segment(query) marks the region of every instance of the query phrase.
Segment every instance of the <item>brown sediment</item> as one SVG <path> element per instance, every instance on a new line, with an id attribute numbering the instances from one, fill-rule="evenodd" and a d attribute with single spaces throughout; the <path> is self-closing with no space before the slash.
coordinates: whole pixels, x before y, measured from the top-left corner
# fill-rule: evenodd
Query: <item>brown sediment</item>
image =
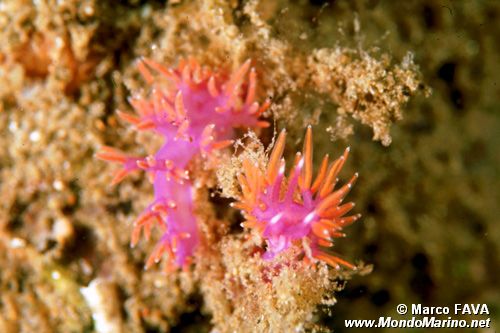
<path id="1" fill-rule="evenodd" d="M 197 264 L 196 272 L 201 273 L 200 288 L 205 300 L 205 305 L 212 315 L 212 321 L 217 329 L 223 332 L 300 331 L 311 329 L 314 325 L 318 305 L 334 305 L 336 301 L 334 292 L 342 289 L 343 281 L 349 280 L 353 274 L 367 274 L 371 268 L 360 267 L 358 272 L 350 271 L 339 272 L 330 269 L 324 264 L 315 267 L 298 260 L 294 251 L 288 251 L 286 255 L 269 262 L 264 261 L 259 257 L 262 253 L 258 238 L 247 235 L 232 235 L 223 239 L 215 251 L 206 255 Z"/>
<path id="2" fill-rule="evenodd" d="M 407 55 L 400 64 L 393 65 L 387 54 L 382 55 L 381 59 L 377 59 L 367 53 L 357 50 L 351 50 L 338 48 L 334 51 L 327 49 L 315 50 L 308 60 L 310 70 L 307 74 L 318 92 L 328 95 L 334 103 L 339 105 L 337 111 L 338 115 L 334 125 L 327 128 L 333 139 L 346 139 L 353 134 L 353 126 L 346 123 L 351 118 L 371 127 L 373 131 L 373 140 L 381 141 L 383 145 L 388 146 L 392 140 L 390 133 L 391 124 L 403 118 L 402 106 L 406 104 L 412 95 L 418 91 L 419 86 L 418 71 L 411 54 Z"/>

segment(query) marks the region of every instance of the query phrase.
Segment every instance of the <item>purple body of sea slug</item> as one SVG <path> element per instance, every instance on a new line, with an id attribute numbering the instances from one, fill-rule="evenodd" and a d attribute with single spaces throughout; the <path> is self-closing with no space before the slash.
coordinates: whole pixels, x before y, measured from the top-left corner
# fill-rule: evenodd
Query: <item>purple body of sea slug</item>
<path id="1" fill-rule="evenodd" d="M 130 156 L 110 147 L 102 147 L 96 156 L 101 159 L 122 164 L 122 169 L 117 172 L 112 182 L 116 184 L 132 171 L 141 170 L 146 172 L 154 187 L 154 200 L 136 220 L 131 241 L 132 247 L 138 242 L 142 229 L 146 238 L 150 237 L 152 227 L 156 225 L 162 232 L 161 239 L 147 261 L 146 268 L 160 260 L 164 253 L 169 259 L 169 267 L 184 267 L 189 263 L 200 240 L 197 219 L 194 213 L 194 181 L 190 174 L 190 163 L 196 157 L 207 158 L 215 150 L 224 148 L 232 144 L 235 134 L 234 129 L 238 127 L 268 127 L 268 123 L 258 118 L 269 106 L 268 101 L 260 105 L 255 101 L 256 89 L 256 73 L 249 59 L 232 75 L 217 73 L 206 67 L 202 67 L 193 59 L 181 61 L 177 69 L 170 69 L 148 59 L 144 59 L 138 62 L 138 68 L 145 80 L 151 87 L 148 98 L 131 98 L 130 102 L 139 115 L 137 116 L 117 111 L 120 118 L 134 125 L 140 130 L 150 130 L 163 137 L 164 141 L 162 146 L 154 155 L 143 158 Z"/>
<path id="2" fill-rule="evenodd" d="M 338 179 L 337 177 L 347 158 L 350 149 L 345 150 L 344 155 L 328 165 L 328 155 L 324 157 L 317 175 L 313 182 L 312 139 L 312 130 L 310 125 L 307 130 L 302 154 L 297 153 L 288 178 L 285 175 L 285 160 L 282 156 L 285 146 L 286 131 L 282 131 L 271 153 L 267 167 L 263 170 L 247 159 L 243 160 L 243 168 L 239 178 L 242 189 L 242 198 L 232 206 L 242 210 L 246 220 L 243 227 L 256 229 L 267 242 L 267 251 L 263 257 L 269 259 L 293 246 L 300 247 L 304 259 L 312 263 L 320 260 L 334 267 L 341 265 L 354 270 L 355 266 L 329 252 L 328 248 L 333 247 L 335 238 L 343 237 L 342 229 L 356 221 L 361 215 L 344 216 L 354 207 L 354 203 L 342 203 L 358 176 L 357 172 L 342 188 L 335 189 Z"/>

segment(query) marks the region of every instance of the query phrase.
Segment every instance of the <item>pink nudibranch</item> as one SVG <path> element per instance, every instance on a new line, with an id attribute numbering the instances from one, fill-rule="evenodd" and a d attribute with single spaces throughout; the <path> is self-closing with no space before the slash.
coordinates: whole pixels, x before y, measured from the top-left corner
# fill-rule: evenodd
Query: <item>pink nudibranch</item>
<path id="1" fill-rule="evenodd" d="M 328 165 L 328 155 L 324 157 L 316 177 L 313 182 L 312 151 L 312 131 L 309 125 L 306 133 L 303 152 L 296 154 L 295 161 L 288 178 L 285 177 L 285 161 L 282 157 L 284 151 L 286 134 L 284 129 L 280 134 L 270 156 L 267 167 L 263 170 L 247 159 L 243 159 L 243 170 L 238 179 L 242 189 L 242 199 L 232 206 L 241 209 L 246 219 L 244 227 L 257 229 L 267 242 L 267 251 L 264 255 L 265 258 L 270 258 L 292 246 L 297 245 L 303 247 L 304 258 L 311 261 L 320 260 L 334 267 L 344 266 L 353 269 L 354 265 L 324 250 L 332 247 L 334 238 L 343 237 L 342 229 L 356 221 L 361 214 L 345 216 L 355 205 L 351 202 L 342 204 L 343 199 L 347 195 L 358 176 L 357 172 L 344 186 L 336 190 L 337 177 L 345 162 L 349 152 L 348 147 L 342 156 Z"/>
<path id="2" fill-rule="evenodd" d="M 189 170 L 189 164 L 197 155 L 206 158 L 214 151 L 231 145 L 235 136 L 235 127 L 268 127 L 268 123 L 259 119 L 260 115 L 270 106 L 268 100 L 261 105 L 255 101 L 257 84 L 256 72 L 249 59 L 229 77 L 216 73 L 192 59 L 181 61 L 177 69 L 170 69 L 148 59 L 141 59 L 138 63 L 138 69 L 147 83 L 152 87 L 150 95 L 146 98 L 138 97 L 129 98 L 130 103 L 137 112 L 138 116 L 118 111 L 118 116 L 125 121 L 131 123 L 139 130 L 150 130 L 163 137 L 164 141 L 163 146 L 153 155 L 144 158 L 129 156 L 111 147 L 102 147 L 96 156 L 103 160 L 120 163 L 122 167 L 115 175 L 112 183 L 116 184 L 132 171 L 141 170 L 147 173 L 154 186 L 154 200 L 144 211 L 135 222 L 130 245 L 135 246 L 139 239 L 142 231 L 148 240 L 155 225 L 161 230 L 162 234 L 159 242 L 146 263 L 146 268 L 159 261 L 164 254 L 168 257 L 170 267 L 185 267 L 190 261 L 200 241 L 197 219 L 194 213 L 194 191 L 193 180 Z"/>

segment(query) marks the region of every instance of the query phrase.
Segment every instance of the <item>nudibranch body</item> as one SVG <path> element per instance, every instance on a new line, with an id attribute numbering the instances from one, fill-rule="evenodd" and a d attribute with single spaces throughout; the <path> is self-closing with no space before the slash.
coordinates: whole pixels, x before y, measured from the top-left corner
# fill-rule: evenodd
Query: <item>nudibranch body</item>
<path id="1" fill-rule="evenodd" d="M 327 252 L 324 248 L 332 247 L 334 238 L 346 236 L 341 232 L 343 227 L 349 225 L 358 219 L 360 215 L 345 216 L 354 206 L 353 202 L 341 204 L 358 176 L 357 172 L 347 184 L 336 190 L 337 177 L 345 162 L 349 152 L 349 147 L 341 157 L 328 165 L 328 155 L 323 159 L 317 176 L 313 182 L 312 141 L 312 131 L 309 125 L 306 133 L 303 152 L 297 154 L 289 176 L 285 178 L 285 161 L 282 157 L 284 151 L 286 134 L 284 130 L 280 134 L 270 156 L 266 171 L 260 168 L 247 159 L 243 159 L 243 171 L 239 176 L 242 192 L 241 200 L 232 206 L 242 210 L 246 220 L 243 224 L 244 227 L 257 229 L 267 242 L 267 251 L 264 255 L 265 258 L 270 258 L 294 245 L 302 246 L 304 257 L 312 261 L 317 260 L 325 262 L 334 267 L 341 265 L 351 268 L 355 268 L 352 264 Z"/>
<path id="2" fill-rule="evenodd" d="M 163 137 L 164 141 L 163 146 L 153 155 L 144 158 L 129 156 L 110 147 L 103 147 L 97 155 L 100 159 L 121 163 L 123 168 L 117 172 L 112 182 L 116 184 L 132 171 L 142 170 L 147 173 L 154 187 L 154 200 L 136 220 L 130 245 L 134 246 L 138 241 L 142 230 L 147 240 L 155 224 L 163 231 L 161 239 L 146 263 L 146 268 L 158 261 L 164 253 L 169 257 L 169 263 L 176 267 L 187 266 L 200 241 L 196 217 L 194 213 L 194 181 L 190 173 L 190 163 L 195 157 L 208 158 L 214 151 L 231 145 L 235 135 L 234 129 L 238 127 L 268 127 L 268 123 L 258 118 L 270 106 L 267 101 L 261 105 L 255 101 L 257 82 L 256 73 L 249 60 L 230 76 L 214 72 L 206 67 L 202 67 L 195 60 L 181 61 L 177 69 L 170 69 L 148 59 L 142 59 L 137 65 L 145 81 L 152 87 L 149 97 L 135 97 L 130 99 L 131 104 L 137 112 L 138 116 L 118 111 L 120 118 L 134 125 L 140 130 L 150 130 Z"/>

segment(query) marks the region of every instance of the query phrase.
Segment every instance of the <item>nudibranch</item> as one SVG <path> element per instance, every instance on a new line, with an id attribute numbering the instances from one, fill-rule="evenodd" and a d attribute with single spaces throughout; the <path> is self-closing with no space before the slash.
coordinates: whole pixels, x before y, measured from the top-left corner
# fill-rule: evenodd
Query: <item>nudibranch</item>
<path id="1" fill-rule="evenodd" d="M 306 259 L 312 262 L 322 261 L 336 268 L 340 265 L 353 269 L 354 265 L 328 252 L 327 248 L 332 247 L 334 238 L 343 237 L 342 229 L 356 221 L 361 215 L 344 216 L 355 206 L 353 202 L 341 204 L 358 177 L 357 172 L 345 185 L 335 190 L 338 181 L 337 177 L 347 158 L 350 149 L 348 147 L 342 156 L 330 164 L 328 154 L 323 159 L 316 177 L 313 182 L 313 164 L 312 129 L 308 126 L 302 153 L 298 152 L 288 178 L 285 175 L 285 161 L 282 157 L 285 148 L 286 130 L 281 132 L 270 155 L 268 163 L 264 170 L 247 158 L 242 160 L 242 172 L 238 175 L 242 193 L 240 200 L 232 205 L 241 210 L 246 220 L 242 227 L 256 229 L 268 245 L 263 258 L 271 258 L 292 246 L 302 246 L 301 252 Z"/>
<path id="2" fill-rule="evenodd" d="M 190 174 L 190 163 L 195 157 L 210 158 L 214 151 L 225 148 L 232 144 L 235 137 L 235 127 L 267 127 L 269 123 L 258 118 L 270 106 L 267 100 L 261 105 L 256 100 L 257 74 L 249 59 L 231 75 L 216 72 L 192 59 L 180 61 L 177 69 L 168 68 L 148 59 L 141 59 L 138 63 L 139 72 L 151 89 L 148 97 L 133 97 L 128 100 L 139 115 L 134 115 L 118 111 L 118 116 L 125 121 L 131 123 L 139 130 L 149 130 L 163 137 L 163 145 L 154 155 L 143 157 L 134 157 L 110 147 L 104 147 L 95 155 L 102 160 L 121 163 L 122 167 L 115 175 L 112 184 L 120 182 L 126 175 L 136 170 L 142 170 L 146 172 L 154 188 L 154 200 L 135 221 L 130 244 L 135 247 L 143 231 L 146 240 L 150 237 L 152 230 L 161 230 L 161 239 L 147 260 L 146 267 L 158 262 L 164 254 L 169 258 L 169 267 L 187 267 L 200 241 L 197 219 L 194 213 L 194 176 Z"/>

